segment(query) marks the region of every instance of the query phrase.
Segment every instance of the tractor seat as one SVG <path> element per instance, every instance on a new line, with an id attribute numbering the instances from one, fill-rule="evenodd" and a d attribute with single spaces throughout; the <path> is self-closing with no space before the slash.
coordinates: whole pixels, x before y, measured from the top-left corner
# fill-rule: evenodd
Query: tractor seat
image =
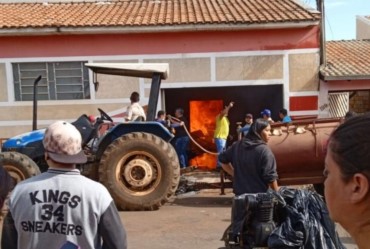
<path id="1" fill-rule="evenodd" d="M 82 147 L 83 147 L 93 138 L 95 133 L 95 129 L 91 123 L 87 115 L 86 114 L 82 114 L 77 120 L 71 123 L 80 131 L 82 138 Z"/>

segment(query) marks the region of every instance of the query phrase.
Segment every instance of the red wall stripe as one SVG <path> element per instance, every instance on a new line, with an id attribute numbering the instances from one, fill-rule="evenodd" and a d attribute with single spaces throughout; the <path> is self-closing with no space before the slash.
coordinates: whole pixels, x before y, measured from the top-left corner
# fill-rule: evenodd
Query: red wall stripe
<path id="1" fill-rule="evenodd" d="M 318 110 L 318 96 L 297 96 L 293 97 L 290 97 L 290 111 L 301 111 Z"/>
<path id="2" fill-rule="evenodd" d="M 0 58 L 54 57 L 61 56 L 125 55 L 148 54 L 185 53 L 212 52 L 247 51 L 270 50 L 301 49 L 306 48 L 319 48 L 319 30 L 317 26 L 312 26 L 306 28 L 292 29 L 251 30 L 237 31 L 183 32 L 154 33 L 136 34 L 111 34 L 89 35 L 65 35 L 31 36 L 8 36 L 0 37 Z"/>

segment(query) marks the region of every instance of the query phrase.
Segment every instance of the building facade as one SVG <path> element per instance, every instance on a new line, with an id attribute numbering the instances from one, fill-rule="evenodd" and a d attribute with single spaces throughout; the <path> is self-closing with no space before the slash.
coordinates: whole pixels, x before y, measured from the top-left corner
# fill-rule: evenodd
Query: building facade
<path id="1" fill-rule="evenodd" d="M 226 6 L 219 2 L 200 1 L 197 5 L 190 1 L 143 1 L 110 1 L 68 3 L 54 2 L 1 4 L 0 15 L 8 17 L 0 21 L 0 72 L 0 104 L 0 137 L 10 137 L 30 130 L 32 126 L 33 82 L 38 75 L 43 76 L 38 88 L 38 128 L 44 127 L 56 120 L 75 121 L 82 113 L 97 115 L 99 107 L 120 121 L 120 115 L 129 103 L 129 97 L 132 91 L 137 91 L 142 95 L 140 104 L 147 105 L 151 83 L 147 80 L 114 76 L 98 75 L 99 90 L 95 93 L 92 73 L 83 66 L 88 62 L 108 62 L 141 63 L 165 62 L 170 64 L 170 77 L 162 83 L 158 109 L 166 109 L 169 114 L 177 107 L 183 107 L 187 116 L 191 116 L 200 109 L 202 120 L 215 120 L 206 107 L 209 102 L 215 101 L 223 105 L 230 101 L 236 101 L 235 110 L 230 115 L 233 130 L 236 126 L 236 122 L 244 119 L 245 113 L 250 112 L 257 116 L 265 108 L 271 109 L 276 120 L 279 108 L 287 108 L 292 116 L 319 115 L 319 24 L 320 14 L 290 0 L 276 2 L 251 0 L 243 5 L 228 0 Z M 194 127 L 193 131 L 204 128 Z M 197 106 L 193 101 L 200 101 Z"/>
<path id="2" fill-rule="evenodd" d="M 340 41 L 330 41 L 326 43 L 327 59 L 325 64 L 320 71 L 320 106 L 324 117 L 343 117 L 347 111 L 353 111 L 359 113 L 370 112 L 370 40 L 342 40 Z"/>

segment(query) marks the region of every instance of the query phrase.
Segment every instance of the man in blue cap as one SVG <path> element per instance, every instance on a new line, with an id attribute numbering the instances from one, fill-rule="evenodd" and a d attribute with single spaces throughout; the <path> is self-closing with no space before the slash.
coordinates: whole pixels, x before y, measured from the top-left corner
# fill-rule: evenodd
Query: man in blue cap
<path id="1" fill-rule="evenodd" d="M 274 123 L 274 122 L 271 117 L 271 111 L 268 109 L 264 109 L 261 113 L 261 115 L 265 121 L 266 119 L 270 124 Z"/>

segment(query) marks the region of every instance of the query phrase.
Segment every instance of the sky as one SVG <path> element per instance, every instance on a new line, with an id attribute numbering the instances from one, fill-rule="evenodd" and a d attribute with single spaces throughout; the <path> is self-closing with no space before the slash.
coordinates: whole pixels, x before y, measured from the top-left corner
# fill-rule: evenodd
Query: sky
<path id="1" fill-rule="evenodd" d="M 325 27 L 326 31 L 326 40 L 343 40 L 356 39 L 356 15 L 365 16 L 370 16 L 370 0 L 324 0 L 326 25 Z M 300 0 L 304 3 L 316 8 L 316 0 Z"/>

